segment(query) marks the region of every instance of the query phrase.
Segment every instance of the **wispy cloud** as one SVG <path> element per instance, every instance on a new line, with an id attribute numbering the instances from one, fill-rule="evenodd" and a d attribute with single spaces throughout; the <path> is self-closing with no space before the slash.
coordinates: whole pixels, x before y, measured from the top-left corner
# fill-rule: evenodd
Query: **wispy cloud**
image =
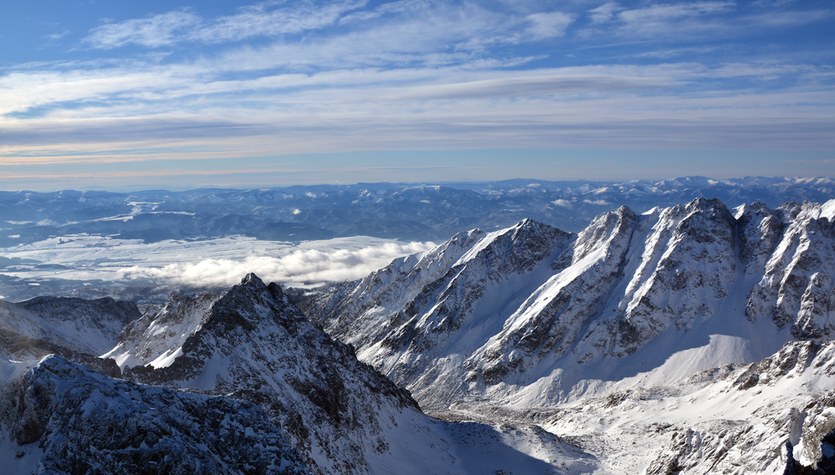
<path id="1" fill-rule="evenodd" d="M 340 0 L 332 2 L 259 2 L 214 17 L 195 7 L 96 24 L 81 41 L 85 59 L 22 63 L 0 71 L 0 173 L 23 173 L 19 167 L 65 164 L 114 166 L 125 163 L 232 159 L 236 157 L 282 157 L 290 154 L 346 151 L 585 147 L 738 147 L 795 150 L 826 150 L 835 142 L 835 71 L 824 46 L 809 47 L 801 58 L 794 45 L 781 51 L 746 42 L 746 35 L 761 36 L 802 25 L 819 26 L 835 9 L 807 9 L 800 4 L 752 5 L 723 1 L 671 2 L 473 2 L 414 0 L 380 3 Z"/>
<path id="2" fill-rule="evenodd" d="M 616 13 L 623 9 L 616 2 L 607 2 L 594 8 L 589 11 L 589 15 L 592 23 L 597 24 L 607 23 L 614 19 Z"/>
<path id="3" fill-rule="evenodd" d="M 209 42 L 239 41 L 256 36 L 274 36 L 299 33 L 319 29 L 336 24 L 346 14 L 364 6 L 366 1 L 340 1 L 323 5 L 310 2 L 293 2 L 283 3 L 267 2 L 241 8 L 237 14 L 222 17 L 208 22 L 188 36 L 187 39 Z"/>
<path id="4" fill-rule="evenodd" d="M 247 80 L 204 80 L 211 69 L 194 68 L 190 81 L 183 70 L 144 75 L 137 71 L 127 71 L 123 78 L 108 70 L 76 80 L 74 89 L 62 90 L 20 76 L 21 89 L 43 87 L 60 95 L 54 101 L 76 101 L 74 108 L 47 109 L 35 116 L 5 121 L 0 138 L 9 149 L 4 155 L 33 163 L 38 149 L 88 144 L 92 150 L 109 144 L 110 156 L 83 156 L 84 161 L 138 160 L 272 155 L 357 150 L 448 148 L 474 148 L 506 145 L 509 139 L 523 147 L 544 147 L 557 142 L 565 145 L 648 146 L 664 141 L 692 144 L 734 145 L 734 134 L 744 122 L 743 140 L 759 132 L 764 138 L 747 146 L 772 147 L 779 138 L 779 147 L 829 147 L 831 139 L 808 140 L 808 133 L 829 135 L 835 94 L 826 84 L 814 85 L 815 79 L 778 94 L 761 86 L 771 81 L 824 74 L 826 69 L 800 65 L 736 63 L 707 67 L 696 62 L 655 65 L 620 65 L 540 69 L 523 72 L 450 67 L 384 71 L 369 69 L 336 70 L 308 75 L 282 74 Z M 49 94 L 27 96 L 36 103 L 0 104 L 23 111 L 48 105 Z M 709 81 L 726 85 L 682 98 L 680 91 Z M 810 122 L 814 125 L 793 143 L 787 143 L 785 131 Z M 165 144 L 167 149 L 140 157 L 129 151 L 150 144 Z M 742 78 L 758 86 L 743 91 L 726 82 Z M 63 75 L 39 81 L 62 83 Z"/>
<path id="5" fill-rule="evenodd" d="M 723 14 L 731 12 L 735 9 L 735 3 L 723 1 L 698 1 L 677 3 L 643 5 L 637 8 L 628 8 L 613 2 L 606 3 L 587 11 L 592 25 L 581 33 L 587 37 L 614 36 L 631 40 L 654 40 L 698 33 L 721 30 L 730 25 L 723 19 Z"/>
<path id="6" fill-rule="evenodd" d="M 611 1 L 588 11 L 592 26 L 580 33 L 587 37 L 606 35 L 632 41 L 657 42 L 664 40 L 676 43 L 743 37 L 747 34 L 765 29 L 792 27 L 816 23 L 832 17 L 835 12 L 829 9 L 784 10 L 781 5 L 761 5 L 759 9 L 743 9 L 737 2 L 727 1 L 695 1 L 697 2 L 666 3 L 643 5 L 637 8 L 627 8 Z"/>
<path id="7" fill-rule="evenodd" d="M 562 12 L 549 12 L 547 13 L 537 13 L 529 15 L 526 18 L 529 24 L 527 30 L 532 40 L 562 37 L 565 33 L 567 28 L 574 20 L 573 16 Z"/>
<path id="8" fill-rule="evenodd" d="M 269 37 L 315 30 L 333 25 L 348 13 L 365 5 L 365 1 L 346 1 L 322 4 L 311 2 L 265 2 L 242 7 L 235 14 L 209 19 L 204 18 L 189 10 L 173 11 L 137 19 L 132 19 L 119 22 L 109 21 L 93 29 L 84 41 L 91 48 L 110 49 L 132 44 L 152 48 L 172 45 L 182 42 L 220 43 L 241 41 L 253 37 Z"/>
<path id="9" fill-rule="evenodd" d="M 128 20 L 121 22 L 108 22 L 92 30 L 89 36 L 84 39 L 85 43 L 95 48 L 110 49 L 132 44 L 140 45 L 151 48 L 170 45 L 176 42 L 180 37 L 202 23 L 200 17 L 188 11 L 173 11 L 145 18 Z"/>

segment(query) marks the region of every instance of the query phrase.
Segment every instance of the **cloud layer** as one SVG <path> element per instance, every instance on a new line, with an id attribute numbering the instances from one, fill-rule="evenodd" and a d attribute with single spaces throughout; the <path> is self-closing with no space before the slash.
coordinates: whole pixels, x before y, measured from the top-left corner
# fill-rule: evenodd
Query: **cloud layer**
<path id="1" fill-rule="evenodd" d="M 425 251 L 436 246 L 430 242 L 405 242 L 361 236 L 297 243 L 266 241 L 238 236 L 204 240 L 145 243 L 139 240 L 114 239 L 104 236 L 82 234 L 55 237 L 42 241 L 2 249 L 4 257 L 23 264 L 0 270 L 4 274 L 36 282 L 46 279 L 114 281 L 148 279 L 168 284 L 180 284 L 196 286 L 228 286 L 240 281 L 247 273 L 255 272 L 264 280 L 294 285 L 309 285 L 360 278 L 377 269 L 386 266 L 395 258 Z"/>
<path id="2" fill-rule="evenodd" d="M 193 262 L 183 262 L 166 265 L 160 268 L 135 266 L 121 270 L 125 279 L 139 279 L 146 278 L 174 283 L 196 286 L 230 286 L 241 280 L 247 273 L 254 272 L 267 282 L 272 281 L 294 286 L 313 286 L 328 282 L 334 282 L 358 279 L 388 264 L 397 257 L 425 251 L 435 246 L 431 243 L 400 243 L 390 242 L 379 246 L 372 246 L 355 249 L 298 249 L 280 257 L 272 256 L 247 256 L 242 259 L 212 258 Z"/>

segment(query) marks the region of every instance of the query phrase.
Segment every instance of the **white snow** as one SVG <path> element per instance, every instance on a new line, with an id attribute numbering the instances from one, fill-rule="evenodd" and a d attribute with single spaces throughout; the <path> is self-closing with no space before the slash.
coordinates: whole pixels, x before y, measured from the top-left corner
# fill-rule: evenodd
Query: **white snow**
<path id="1" fill-rule="evenodd" d="M 113 358 L 120 368 L 149 365 L 158 368 L 170 366 L 176 358 L 182 354 L 182 346 L 187 338 L 199 330 L 205 316 L 217 298 L 212 296 L 197 297 L 191 302 L 172 309 L 165 305 L 156 318 L 142 333 L 142 338 L 133 338 L 122 342 L 100 357 L 107 358 Z M 176 319 L 171 318 L 172 314 L 178 315 Z"/>
<path id="2" fill-rule="evenodd" d="M 562 416 L 544 425 L 548 430 L 561 436 L 578 437 L 589 441 L 601 463 L 600 473 L 642 473 L 651 461 L 647 456 L 660 454 L 670 441 L 670 425 L 683 434 L 688 430 L 695 431 L 693 448 L 705 457 L 723 446 L 730 448 L 720 467 L 711 467 L 711 460 L 698 467 L 691 467 L 688 472 L 699 473 L 722 472 L 727 469 L 749 473 L 783 473 L 785 457 L 765 452 L 760 447 L 783 448 L 785 437 L 791 430 L 792 407 L 804 408 L 809 400 L 814 401 L 835 386 L 835 377 L 811 367 L 794 371 L 785 377 L 744 390 L 732 386 L 740 370 L 725 375 L 716 369 L 715 374 L 692 379 L 670 375 L 669 379 L 613 393 L 623 397 L 623 402 L 608 403 L 606 399 L 582 398 L 560 407 Z M 710 437 L 719 437 L 728 432 L 728 440 L 713 447 L 699 445 L 711 443 Z M 799 447 L 798 454 L 802 462 L 809 464 L 802 456 L 807 447 Z M 831 344 L 829 350 L 818 358 L 825 361 L 832 348 Z"/>
<path id="3" fill-rule="evenodd" d="M 168 367 L 173 363 L 175 359 L 183 354 L 182 347 L 178 347 L 178 348 L 172 351 L 168 350 L 155 359 L 148 363 L 156 369 Z"/>
<path id="4" fill-rule="evenodd" d="M 820 212 L 819 216 L 822 218 L 826 218 L 832 221 L 835 219 L 835 199 L 832 199 L 820 206 Z"/>
<path id="5" fill-rule="evenodd" d="M 601 247 L 587 255 L 580 260 L 552 277 L 531 295 L 519 309 L 508 318 L 506 326 L 509 330 L 516 330 L 527 324 L 547 306 L 559 293 L 564 287 L 580 276 L 605 256 L 605 248 Z"/>
<path id="6" fill-rule="evenodd" d="M 13 440 L 11 435 L 5 430 L 0 430 L 0 458 L 3 462 L 3 472 L 10 475 L 15 474 L 30 474 L 37 473 L 43 450 L 36 444 L 29 444 L 25 446 L 20 446 Z"/>

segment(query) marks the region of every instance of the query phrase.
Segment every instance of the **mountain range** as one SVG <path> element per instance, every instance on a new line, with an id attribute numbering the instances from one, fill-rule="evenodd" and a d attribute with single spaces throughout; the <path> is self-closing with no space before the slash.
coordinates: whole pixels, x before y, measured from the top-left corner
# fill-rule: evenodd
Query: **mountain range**
<path id="1" fill-rule="evenodd" d="M 593 468 L 593 457 L 572 444 L 531 424 L 512 425 L 444 421 L 425 415 L 410 394 L 356 358 L 351 348 L 332 339 L 304 316 L 277 284 L 265 285 L 257 276 L 249 275 L 239 284 L 219 294 L 173 295 L 162 309 L 141 315 L 126 302 L 79 302 L 72 299 L 49 299 L 49 314 L 31 310 L 46 307 L 39 302 L 6 303 L 0 316 L 5 330 L 0 392 L 0 452 L 9 463 L 7 473 L 227 473 L 450 473 L 480 473 L 501 470 L 519 473 L 581 473 Z M 106 329 L 127 315 L 138 317 L 128 322 L 121 334 L 102 333 L 84 340 L 85 330 L 71 323 L 93 320 Z M 99 344 L 112 344 L 112 349 L 100 357 L 84 352 Z M 70 331 L 53 331 L 56 322 Z"/>
<path id="2" fill-rule="evenodd" d="M 835 424 L 827 405 L 814 405 L 833 397 L 832 361 L 835 297 L 831 274 L 835 264 L 835 200 L 821 204 L 790 204 L 771 209 L 759 203 L 730 209 L 716 199 L 697 199 L 685 204 L 638 213 L 624 207 L 599 216 L 576 235 L 528 219 L 496 232 L 474 230 L 458 234 L 429 252 L 400 259 L 363 279 L 299 294 L 304 311 L 334 336 L 356 348 L 357 356 L 411 391 L 423 406 L 438 416 L 482 420 L 509 420 L 540 424 L 561 436 L 576 438 L 613 473 L 665 473 L 661 465 L 700 473 L 742 470 L 749 473 L 781 472 L 786 458 L 783 443 L 799 444 L 806 462 L 813 462 L 819 441 L 802 440 L 804 424 L 821 423 L 831 429 Z M 664 444 L 676 455 L 654 461 L 643 454 L 657 453 Z"/>
<path id="3" fill-rule="evenodd" d="M 49 237 L 85 233 L 152 242 L 169 239 L 202 239 L 236 234 L 267 240 L 298 241 L 360 235 L 407 240 L 445 240 L 453 233 L 478 227 L 491 230 L 509 226 L 527 217 L 569 231 L 579 231 L 595 216 L 623 205 L 641 211 L 657 206 L 669 206 L 701 197 L 719 198 L 729 206 L 760 201 L 769 206 L 776 206 L 786 201 L 825 201 L 835 195 L 835 182 L 830 178 L 773 178 L 755 177 L 721 180 L 702 177 L 683 177 L 668 180 L 600 181 L 566 181 L 518 180 L 478 183 L 454 183 L 435 185 L 382 183 L 347 185 L 327 185 L 245 190 L 229 189 L 204 189 L 181 191 L 148 190 L 131 192 L 76 191 L 41 192 L 21 191 L 0 193 L 0 247 L 38 241 Z"/>
<path id="4" fill-rule="evenodd" d="M 0 301 L 0 450 L 12 473 L 138 472 L 137 466 L 155 472 L 294 473 L 829 473 L 835 461 L 835 291 L 831 280 L 835 254 L 835 201 L 728 206 L 718 199 L 696 198 L 685 203 L 638 210 L 623 206 L 598 215 L 577 233 L 528 218 L 499 229 L 461 231 L 429 251 L 401 258 L 362 279 L 311 289 L 286 289 L 250 274 L 232 288 L 216 292 L 184 291 L 142 311 L 129 302 L 44 297 L 17 303 Z"/>

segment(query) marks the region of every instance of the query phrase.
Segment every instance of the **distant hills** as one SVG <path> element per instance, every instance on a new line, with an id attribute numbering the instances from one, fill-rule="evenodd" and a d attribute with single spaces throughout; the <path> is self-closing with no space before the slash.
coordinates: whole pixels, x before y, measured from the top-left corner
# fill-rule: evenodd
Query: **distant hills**
<path id="1" fill-rule="evenodd" d="M 729 207 L 758 201 L 773 208 L 787 201 L 825 201 L 835 196 L 835 181 L 831 178 L 776 178 L 750 177 L 722 180 L 700 177 L 685 177 L 666 180 L 604 181 L 548 181 L 523 179 L 483 183 L 413 184 L 380 183 L 370 184 L 304 186 L 262 189 L 201 189 L 186 191 L 153 190 L 124 193 L 92 191 L 18 192 L 0 192 L 0 247 L 41 240 L 51 236 L 86 233 L 152 242 L 169 239 L 203 239 L 234 234 L 268 240 L 299 241 L 361 235 L 408 240 L 444 240 L 456 232 L 478 227 L 487 230 L 502 228 L 528 218 L 568 231 L 580 231 L 595 215 L 625 206 L 640 213 L 655 206 L 671 206 L 702 197 L 720 199 Z"/>

